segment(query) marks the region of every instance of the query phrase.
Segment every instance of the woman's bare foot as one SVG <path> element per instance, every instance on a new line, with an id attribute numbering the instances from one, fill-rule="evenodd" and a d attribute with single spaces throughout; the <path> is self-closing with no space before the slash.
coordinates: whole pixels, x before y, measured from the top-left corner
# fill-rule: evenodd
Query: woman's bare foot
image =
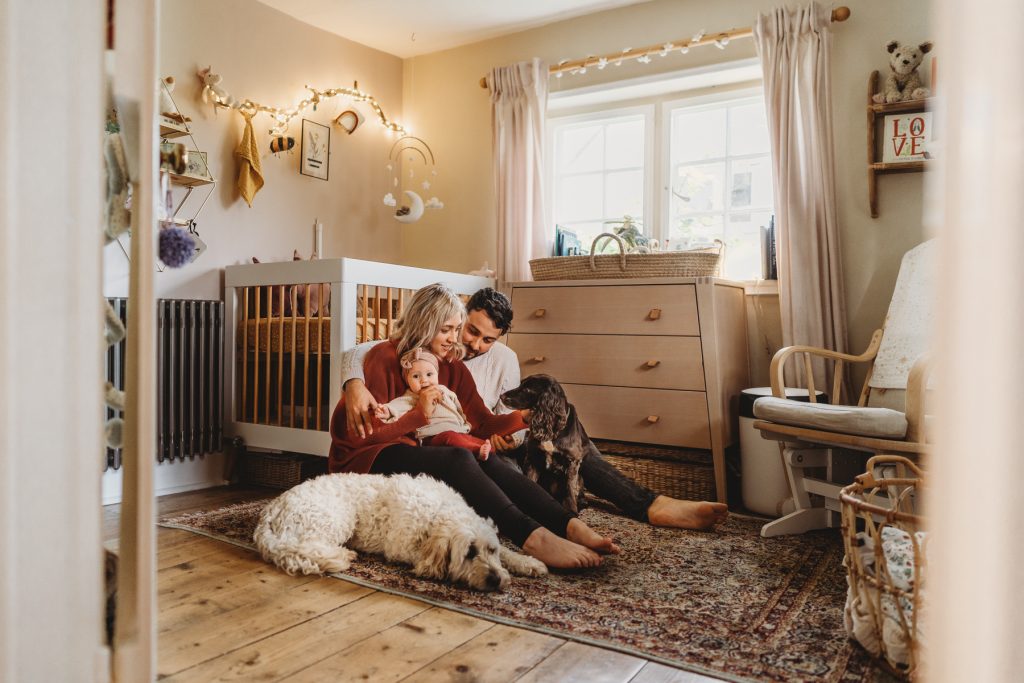
<path id="1" fill-rule="evenodd" d="M 728 515 L 727 504 L 702 501 L 685 501 L 663 496 L 658 496 L 648 509 L 648 518 L 651 524 L 656 526 L 673 527 L 688 529 L 710 529 L 725 520 Z"/>
<path id="2" fill-rule="evenodd" d="M 592 529 L 578 518 L 573 517 L 567 525 L 566 534 L 568 540 L 576 543 L 601 553 L 610 554 L 617 554 L 621 552 L 621 548 L 609 537 L 601 535 Z"/>
<path id="3" fill-rule="evenodd" d="M 562 538 L 542 527 L 538 527 L 526 540 L 523 545 L 523 552 L 543 562 L 549 567 L 554 568 L 570 569 L 596 567 L 601 563 L 601 558 L 597 553 L 576 543 Z"/>

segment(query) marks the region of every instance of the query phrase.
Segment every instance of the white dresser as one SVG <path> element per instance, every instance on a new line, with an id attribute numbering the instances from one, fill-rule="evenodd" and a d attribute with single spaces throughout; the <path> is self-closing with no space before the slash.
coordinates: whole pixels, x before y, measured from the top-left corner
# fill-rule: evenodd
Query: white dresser
<path id="1" fill-rule="evenodd" d="M 549 374 L 562 382 L 590 437 L 712 450 L 717 498 L 726 501 L 724 450 L 737 440 L 737 406 L 740 391 L 748 386 L 748 357 L 743 284 L 714 278 L 674 278 L 524 282 L 511 284 L 514 321 L 508 344 L 518 354 L 522 375 Z"/>

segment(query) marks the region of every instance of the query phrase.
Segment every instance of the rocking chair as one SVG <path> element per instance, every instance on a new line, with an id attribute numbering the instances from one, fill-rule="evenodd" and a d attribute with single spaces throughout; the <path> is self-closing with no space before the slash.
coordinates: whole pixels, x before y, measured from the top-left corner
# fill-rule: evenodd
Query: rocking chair
<path id="1" fill-rule="evenodd" d="M 857 356 L 806 346 L 790 346 L 777 351 L 770 366 L 773 396 L 759 399 L 754 403 L 755 426 L 764 437 L 778 441 L 795 508 L 793 512 L 763 526 L 760 534 L 765 537 L 799 533 L 814 529 L 839 526 L 839 490 L 864 470 L 863 460 L 867 458 L 849 450 L 868 454 L 895 453 L 918 459 L 929 451 L 925 427 L 925 394 L 927 390 L 927 341 L 933 318 L 935 239 L 905 253 L 883 329 L 875 331 L 865 352 Z M 846 363 L 868 363 L 868 371 L 856 405 L 842 405 L 843 368 Z M 786 399 L 785 363 L 803 356 L 803 373 L 811 403 L 803 403 Z M 816 403 L 812 366 L 812 356 L 833 362 L 832 405 Z"/>

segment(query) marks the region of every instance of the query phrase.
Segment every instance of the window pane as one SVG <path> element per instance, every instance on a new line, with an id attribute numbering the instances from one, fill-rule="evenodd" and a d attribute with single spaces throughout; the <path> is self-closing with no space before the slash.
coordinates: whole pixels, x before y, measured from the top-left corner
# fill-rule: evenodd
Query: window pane
<path id="1" fill-rule="evenodd" d="M 634 119 L 608 125 L 605 134 L 606 146 L 605 168 L 642 167 L 644 162 L 644 118 Z"/>
<path id="2" fill-rule="evenodd" d="M 670 226 L 669 241 L 668 249 L 681 249 L 709 245 L 715 240 L 723 237 L 723 218 L 721 213 L 696 217 L 683 217 L 675 218 Z"/>
<path id="3" fill-rule="evenodd" d="M 556 223 L 590 220 L 600 218 L 604 216 L 602 197 L 603 174 L 599 173 L 564 177 L 559 180 L 556 191 L 557 203 L 555 217 Z"/>
<path id="4" fill-rule="evenodd" d="M 737 160 L 731 163 L 730 185 L 729 194 L 731 208 L 760 208 L 772 206 L 773 202 L 770 160 L 768 156 Z"/>
<path id="5" fill-rule="evenodd" d="M 729 155 L 741 155 L 759 153 L 768 153 L 770 149 L 770 143 L 763 103 L 758 102 L 734 107 L 730 109 L 729 118 Z"/>
<path id="6" fill-rule="evenodd" d="M 637 219 L 643 216 L 643 171 L 637 170 L 607 173 L 605 187 L 605 208 L 604 217 L 611 219 L 620 218 L 627 214 Z"/>
<path id="7" fill-rule="evenodd" d="M 720 158 L 726 156 L 726 122 L 723 108 L 710 110 L 696 111 L 676 110 L 672 112 L 671 147 L 671 158 L 673 166 L 678 163 L 697 161 L 713 158 Z"/>
<path id="8" fill-rule="evenodd" d="M 673 175 L 671 187 L 673 215 L 697 212 L 723 210 L 723 193 L 726 163 L 719 163 L 676 167 Z"/>
<path id="9" fill-rule="evenodd" d="M 601 170 L 603 163 L 604 129 L 603 124 L 592 124 L 582 126 L 566 127 L 560 131 L 556 145 L 556 155 L 559 173 L 569 173 Z"/>

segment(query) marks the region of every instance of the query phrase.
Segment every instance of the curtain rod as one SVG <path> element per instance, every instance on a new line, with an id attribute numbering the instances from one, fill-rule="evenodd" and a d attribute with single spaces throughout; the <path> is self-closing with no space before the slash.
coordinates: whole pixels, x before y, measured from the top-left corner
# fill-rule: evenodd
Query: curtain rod
<path id="1" fill-rule="evenodd" d="M 667 45 L 673 45 L 673 49 L 688 48 L 719 43 L 726 43 L 731 40 L 753 37 L 753 27 L 747 27 L 706 35 L 702 35 L 700 39 L 685 38 L 669 43 L 654 45 L 601 56 L 593 56 L 549 67 L 549 76 L 578 69 L 600 65 L 603 59 L 603 64 L 609 64 L 660 53 L 665 51 Z M 847 20 L 851 14 L 850 8 L 843 6 L 832 9 L 831 18 L 832 22 L 842 22 Z M 480 79 L 479 83 L 480 87 L 487 89 L 486 76 Z"/>

